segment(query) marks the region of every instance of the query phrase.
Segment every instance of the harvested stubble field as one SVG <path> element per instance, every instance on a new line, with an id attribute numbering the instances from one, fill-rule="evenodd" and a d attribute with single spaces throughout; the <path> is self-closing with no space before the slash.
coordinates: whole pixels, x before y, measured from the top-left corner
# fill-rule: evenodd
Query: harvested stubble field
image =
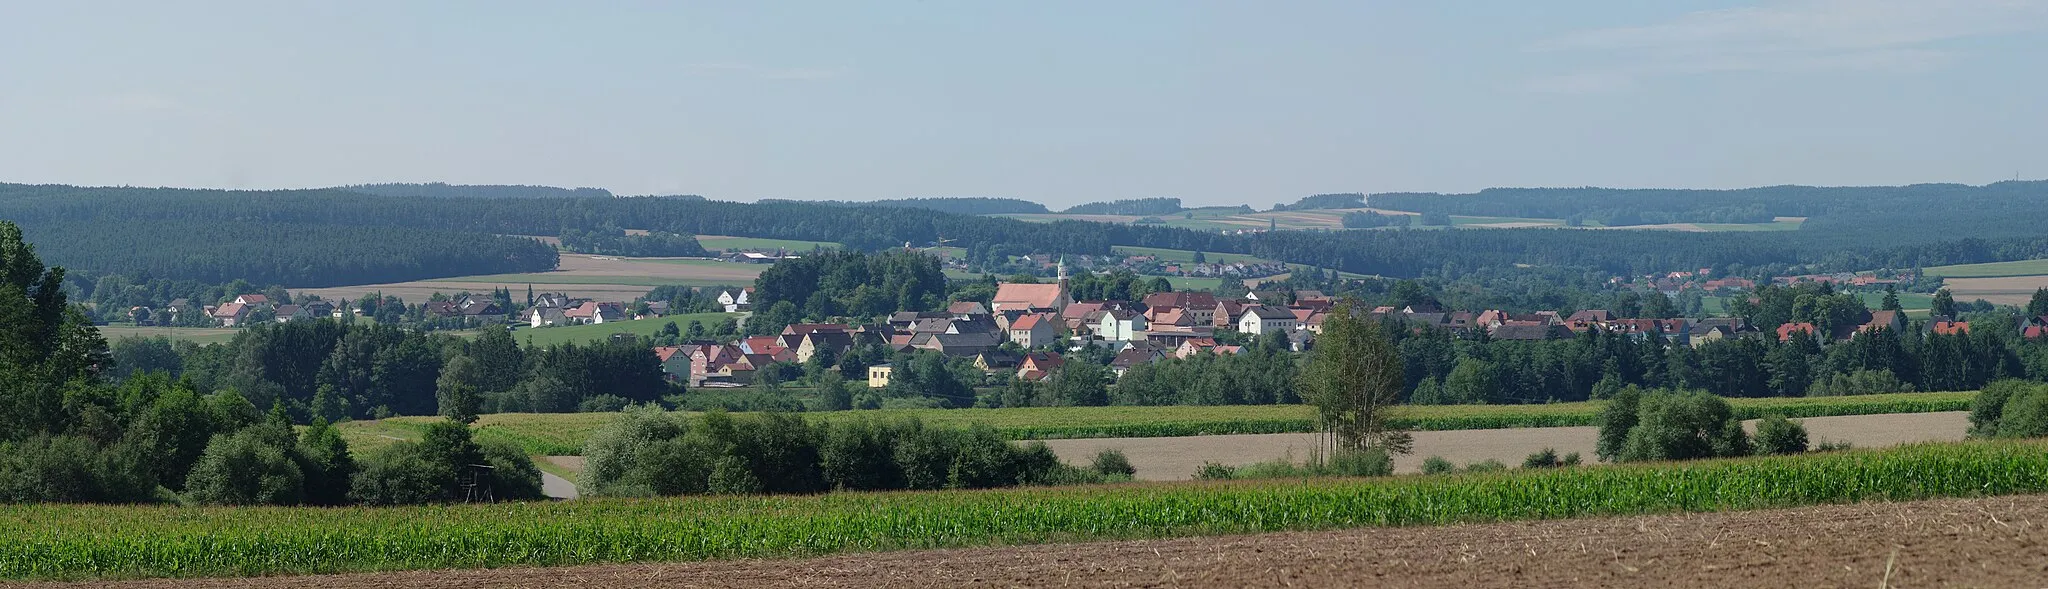
<path id="1" fill-rule="evenodd" d="M 47 587 L 267 589 L 289 587 L 470 589 L 484 586 L 514 589 L 573 586 L 643 589 L 678 587 L 834 587 L 857 588 L 952 587 L 1350 587 L 1383 586 L 1459 588 L 1780 586 L 1791 587 L 2028 587 L 2048 578 L 2048 496 L 2023 496 L 1843 505 L 1788 509 L 1389 529 L 1373 529 L 861 554 L 802 559 L 353 574 L 306 577 L 159 580 L 41 585 Z"/>
<path id="2" fill-rule="evenodd" d="M 2025 494 L 2048 491 L 2048 454 L 2040 443 L 2006 441 L 1916 446 L 1880 451 L 1452 476 L 1131 484 L 1087 487 L 895 493 L 842 493 L 797 497 L 726 497 L 390 508 L 212 508 L 27 505 L 0 510 L 0 578 L 203 577 L 814 556 L 841 553 L 1521 521 Z M 1656 571 L 1657 560 L 1627 557 L 1567 536 L 1562 541 L 1518 548 L 1533 557 L 1549 553 L 1542 567 L 1513 555 L 1513 542 L 1486 554 L 1550 571 Z M 1308 570 L 1251 550 L 1209 551 L 1218 541 L 1180 542 L 1199 557 L 1252 566 L 1236 574 L 1287 575 Z M 1079 558 L 1046 562 L 1051 572 L 1125 574 L 1146 571 L 1084 551 Z M 1654 546 L 1674 539 L 1637 522 L 1634 533 L 1609 537 L 1606 546 Z M 1441 538 L 1447 529 L 1373 531 L 1349 537 Z M 1779 528 L 1812 539 L 1872 539 L 1820 528 Z M 1958 522 L 1910 521 L 1911 509 L 1887 511 L 1903 524 L 1955 531 Z M 647 578 L 650 582 L 727 584 L 740 577 Z M 1662 562 L 1687 579 L 1706 573 L 1699 562 Z M 1455 549 L 1468 563 L 1480 556 L 1471 546 L 1413 539 Z M 1382 561 L 1376 566 L 1412 566 L 1445 560 L 1417 556 L 1411 562 Z M 795 570 L 785 562 L 715 567 Z M 2041 570 L 2039 559 L 1994 561 Z M 1591 521 L 1547 525 L 1623 529 Z M 306 584 L 306 578 L 226 582 Z M 544 571 L 506 571 L 510 583 Z M 2024 515 L 2000 523 L 2008 531 L 2032 519 Z M 1707 534 L 1692 550 L 1718 548 Z M 1061 583 L 1062 578 L 987 579 Z M 1812 520 L 1817 524 L 1854 519 L 1836 516 Z M 552 580 L 578 582 L 572 570 Z M 1056 549 L 1006 549 L 1019 554 Z M 1773 515 L 1761 521 L 1800 522 Z M 1756 564 L 1774 558 L 1757 551 Z M 2038 553 L 2039 544 L 2016 545 Z"/>
<path id="3" fill-rule="evenodd" d="M 1013 439 L 1146 438 L 1315 432 L 1311 411 L 1303 405 L 1256 405 L 1252 406 L 1058 407 L 1036 408 L 839 411 L 805 414 L 809 420 L 918 418 L 929 425 L 959 428 L 982 422 Z M 1531 405 L 1398 406 L 1395 421 L 1405 427 L 1423 431 L 1589 426 L 1596 424 L 1601 401 Z M 1741 418 L 1750 419 L 1772 414 L 1795 418 L 1827 416 L 1965 411 L 1975 392 L 1945 393 L 1914 393 L 1812 398 L 1738 398 L 1728 400 Z M 584 439 L 612 418 L 612 414 L 578 414 L 487 414 L 478 423 L 479 435 L 513 440 L 534 455 L 578 455 Z M 434 417 L 404 417 L 377 421 L 347 422 L 338 427 L 351 445 L 378 445 L 392 437 L 411 439 Z"/>
<path id="4" fill-rule="evenodd" d="M 1302 461 L 1322 442 L 1318 434 L 1257 434 L 1241 435 L 1159 438 L 1106 438 L 1051 440 L 1046 442 L 1066 463 L 1085 464 L 1097 453 L 1108 448 L 1122 451 L 1132 462 L 1139 480 L 1167 481 L 1191 479 L 1205 461 L 1238 466 L 1284 458 Z M 1591 426 L 1433 431 L 1414 432 L 1414 453 L 1395 457 L 1396 473 L 1419 473 L 1425 458 L 1436 455 L 1461 466 L 1493 459 L 1513 467 L 1531 452 L 1550 447 L 1560 454 L 1577 452 L 1587 461 L 1594 461 L 1598 430 Z M 1959 441 L 1965 438 L 1968 425 L 1967 411 L 1864 415 L 1805 418 L 1800 421 L 1813 441 L 1847 442 L 1858 448 L 1880 448 L 1919 442 Z M 1754 432 L 1754 420 L 1744 424 Z"/>

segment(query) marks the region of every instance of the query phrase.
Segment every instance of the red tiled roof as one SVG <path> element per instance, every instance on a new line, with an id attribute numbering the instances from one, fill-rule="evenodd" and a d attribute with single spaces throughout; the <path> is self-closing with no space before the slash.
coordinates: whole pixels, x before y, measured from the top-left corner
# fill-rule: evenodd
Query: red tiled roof
<path id="1" fill-rule="evenodd" d="M 993 305 L 1007 309 L 1030 308 L 1054 308 L 1063 292 L 1060 284 L 1035 284 L 1005 283 L 999 285 L 993 300 Z"/>
<path id="2" fill-rule="evenodd" d="M 1030 330 L 1036 327 L 1042 320 L 1043 315 L 1034 313 L 1023 315 L 1011 322 L 1010 329 L 1015 330 Z"/>

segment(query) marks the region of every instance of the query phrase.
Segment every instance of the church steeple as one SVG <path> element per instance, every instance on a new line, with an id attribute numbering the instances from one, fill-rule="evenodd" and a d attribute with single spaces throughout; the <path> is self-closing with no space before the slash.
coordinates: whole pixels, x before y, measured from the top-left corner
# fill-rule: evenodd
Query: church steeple
<path id="1" fill-rule="evenodd" d="M 1059 283 L 1063 286 L 1067 283 L 1068 277 L 1064 259 L 1064 255 L 1059 257 L 1057 265 L 1057 275 Z"/>

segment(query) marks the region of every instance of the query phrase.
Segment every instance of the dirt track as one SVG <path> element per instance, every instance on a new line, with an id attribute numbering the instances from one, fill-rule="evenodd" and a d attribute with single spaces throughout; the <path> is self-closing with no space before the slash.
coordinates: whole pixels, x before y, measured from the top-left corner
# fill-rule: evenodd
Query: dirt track
<path id="1" fill-rule="evenodd" d="M 1241 465 L 1287 457 L 1297 461 L 1305 460 L 1319 439 L 1314 434 L 1269 434 L 1159 438 L 1117 438 L 1054 440 L 1046 442 L 1066 463 L 1087 464 L 1100 449 L 1122 449 L 1137 469 L 1141 480 L 1187 480 L 1206 462 L 1213 461 L 1228 465 Z M 1459 466 L 1491 459 L 1516 467 L 1527 455 L 1546 447 L 1555 449 L 1561 454 L 1579 452 L 1588 463 L 1594 460 L 1597 427 L 1563 427 L 1415 432 L 1414 453 L 1396 458 L 1396 472 L 1418 472 L 1425 457 L 1440 456 Z M 1967 412 L 1864 415 L 1800 419 L 1812 441 L 1847 441 L 1860 448 L 1884 447 L 1913 442 L 1962 440 L 1967 430 Z"/>
<path id="2" fill-rule="evenodd" d="M 2048 495 L 1819 507 L 1803 509 L 1414 528 L 1374 529 L 1143 541 L 883 553 L 806 559 L 388 573 L 302 577 L 97 583 L 88 586 L 129 588 L 418 587 L 465 589 L 476 587 L 1252 587 L 1634 587 L 2036 587 L 2048 585 Z"/>

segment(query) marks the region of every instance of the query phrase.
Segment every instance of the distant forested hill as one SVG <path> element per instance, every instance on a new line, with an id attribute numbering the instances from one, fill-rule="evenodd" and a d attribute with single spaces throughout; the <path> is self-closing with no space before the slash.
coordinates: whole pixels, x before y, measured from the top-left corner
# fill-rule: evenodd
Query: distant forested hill
<path id="1" fill-rule="evenodd" d="M 1736 191 L 1740 199 L 1709 191 L 1669 191 L 1702 200 L 1655 194 L 1631 201 L 1602 193 L 1527 192 L 1535 202 L 1518 204 L 1491 191 L 1474 197 L 1409 195 L 1409 202 L 1368 202 L 1397 209 L 1454 210 L 1458 214 L 1553 216 L 1585 203 L 1673 213 L 1716 207 L 1763 207 L 1766 214 L 1802 213 L 1812 217 L 1797 231 L 1733 233 L 1551 229 L 1283 231 L 1239 235 L 1167 226 L 1058 220 L 1049 224 L 940 211 L 779 201 L 754 204 L 672 198 L 445 198 L 383 197 L 341 190 L 241 191 L 0 185 L 0 218 L 18 222 L 48 260 L 84 274 L 119 272 L 158 278 L 208 280 L 240 278 L 253 282 L 313 286 L 540 270 L 555 265 L 554 252 L 530 240 L 496 237 L 643 230 L 679 236 L 719 235 L 837 242 L 866 252 L 934 241 L 943 236 L 973 259 L 989 250 L 1108 255 L 1113 245 L 1234 253 L 1365 274 L 1450 277 L 1515 269 L 1520 264 L 1628 275 L 1701 267 L 1804 265 L 1830 270 L 1928 266 L 2048 257 L 2048 233 L 2038 221 L 2048 217 L 2048 182 L 1968 187 L 1948 185 L 1866 189 L 1814 189 L 1808 201 L 1786 204 Z M 1177 199 L 1156 199 L 1155 205 L 1179 207 Z"/>
<path id="2" fill-rule="evenodd" d="M 344 186 L 337 189 L 346 191 L 379 196 L 405 197 L 460 198 L 556 198 L 579 197 L 612 197 L 613 193 L 601 188 L 580 188 L 570 189 L 546 186 L 512 185 L 452 185 L 444 183 L 385 183 Z"/>
<path id="3" fill-rule="evenodd" d="M 1159 215 L 1176 213 L 1183 210 L 1181 198 L 1158 197 L 1087 203 L 1069 208 L 1061 212 L 1071 214 L 1120 215 Z"/>
<path id="4" fill-rule="evenodd" d="M 924 198 L 891 199 L 871 201 L 798 201 L 778 199 L 764 199 L 762 203 L 806 203 L 833 206 L 853 207 L 866 206 L 921 209 L 968 215 L 1011 214 L 1044 214 L 1050 212 L 1044 205 L 1022 199 L 990 197 L 930 197 Z"/>
<path id="5" fill-rule="evenodd" d="M 1365 206 L 1366 195 L 1359 193 L 1333 193 L 1329 194 L 1320 194 L 1304 197 L 1292 204 L 1286 204 L 1276 205 L 1272 210 L 1278 211 L 1291 210 L 1341 209 L 1360 208 Z"/>
<path id="6" fill-rule="evenodd" d="M 1777 186 L 1730 190 L 1570 188 L 1491 188 L 1473 194 L 1387 193 L 1370 195 L 1370 204 L 1377 208 L 1458 215 L 1568 219 L 1614 226 L 1672 223 L 1767 223 L 1775 217 L 1808 217 L 1808 229 L 1839 230 L 1867 223 L 1916 223 L 1923 215 L 1986 214 L 1999 217 L 2002 211 L 2033 211 L 2037 206 L 2031 201 L 2048 193 L 2048 181 L 2009 181 L 1980 186 L 1956 184 L 1923 184 L 1904 186 L 1854 187 Z"/>

